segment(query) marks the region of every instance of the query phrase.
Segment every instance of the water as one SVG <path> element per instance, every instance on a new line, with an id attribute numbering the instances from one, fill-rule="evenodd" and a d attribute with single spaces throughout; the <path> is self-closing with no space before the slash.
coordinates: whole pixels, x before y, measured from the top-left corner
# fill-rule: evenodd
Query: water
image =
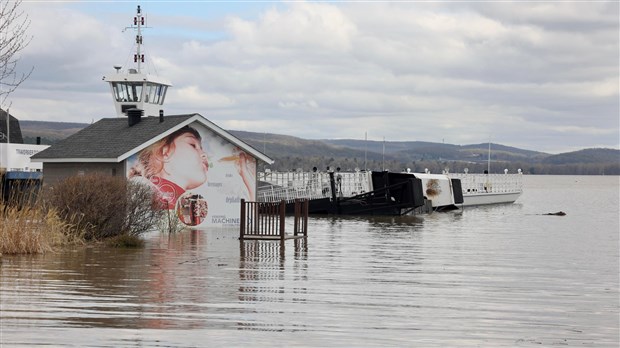
<path id="1" fill-rule="evenodd" d="M 389 347 L 416 346 L 433 347 L 562 346 L 619 347 L 619 202 L 619 177 L 525 176 L 525 193 L 515 204 L 465 209 L 457 212 L 398 218 L 310 218 L 308 241 L 264 242 L 247 241 L 240 245 L 236 230 L 192 231 L 169 237 L 155 233 L 149 235 L 145 250 L 121 250 L 96 247 L 35 256 L 3 256 L 0 271 L 0 347 L 137 347 L 294 346 Z M 562 210 L 567 216 L 539 215 Z"/>

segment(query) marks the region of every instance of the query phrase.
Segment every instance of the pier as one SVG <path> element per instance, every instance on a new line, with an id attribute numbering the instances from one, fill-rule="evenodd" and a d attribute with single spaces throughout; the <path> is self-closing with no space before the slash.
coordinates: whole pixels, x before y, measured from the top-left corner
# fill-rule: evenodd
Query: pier
<path id="1" fill-rule="evenodd" d="M 306 238 L 308 230 L 308 214 L 309 200 L 296 200 L 293 205 L 294 209 L 294 223 L 292 235 L 286 233 L 286 226 L 285 222 L 286 212 L 286 203 L 283 199 L 279 202 L 260 202 L 246 201 L 242 199 L 240 204 L 241 208 L 240 219 L 240 232 L 239 239 L 282 240 L 291 239 Z"/>

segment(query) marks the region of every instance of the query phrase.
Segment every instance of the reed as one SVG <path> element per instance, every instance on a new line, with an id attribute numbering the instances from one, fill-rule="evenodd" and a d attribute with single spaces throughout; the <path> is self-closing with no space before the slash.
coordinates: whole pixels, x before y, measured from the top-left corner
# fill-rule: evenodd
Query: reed
<path id="1" fill-rule="evenodd" d="M 55 248 L 67 245 L 82 244 L 84 240 L 83 235 L 78 225 L 70 224 L 60 219 L 56 210 L 45 206 L 38 181 L 26 181 L 14 184 L 7 188 L 3 179 L 0 186 L 0 236 L 0 254 L 25 254 L 42 253 L 54 250 Z M 9 194 L 5 195 L 5 189 L 8 189 Z"/>
<path id="2" fill-rule="evenodd" d="M 83 240 L 79 233 L 75 233 L 75 227 L 64 222 L 60 219 L 54 210 L 50 210 L 46 211 L 37 205 L 21 207 L 11 206 L 0 204 L 1 213 L 0 218 L 0 254 L 31 254 L 48 252 L 54 250 L 54 248 L 70 244 L 80 244 Z"/>

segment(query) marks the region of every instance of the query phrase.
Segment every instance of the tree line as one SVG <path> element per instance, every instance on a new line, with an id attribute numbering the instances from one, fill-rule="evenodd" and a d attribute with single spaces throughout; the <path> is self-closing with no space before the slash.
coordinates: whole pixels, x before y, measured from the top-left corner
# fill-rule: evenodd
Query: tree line
<path id="1" fill-rule="evenodd" d="M 360 158 L 344 158 L 321 156 L 302 157 L 298 156 L 283 156 L 274 158 L 275 163 L 271 165 L 259 164 L 259 172 L 267 168 L 273 171 L 311 171 L 315 168 L 320 171 L 325 171 L 329 168 L 333 170 L 339 168 L 343 171 L 365 170 L 378 171 L 387 170 L 395 172 L 403 172 L 409 170 L 413 172 L 423 172 L 427 170 L 433 173 L 441 173 L 445 171 L 454 172 L 464 172 L 466 168 L 469 173 L 482 173 L 489 168 L 488 162 L 481 162 L 428 160 L 412 161 L 407 162 L 390 159 L 385 161 Z M 620 163 L 580 163 L 564 164 L 542 163 L 491 161 L 489 173 L 504 173 L 505 168 L 510 173 L 516 173 L 520 169 L 524 174 L 537 175 L 620 175 Z"/>

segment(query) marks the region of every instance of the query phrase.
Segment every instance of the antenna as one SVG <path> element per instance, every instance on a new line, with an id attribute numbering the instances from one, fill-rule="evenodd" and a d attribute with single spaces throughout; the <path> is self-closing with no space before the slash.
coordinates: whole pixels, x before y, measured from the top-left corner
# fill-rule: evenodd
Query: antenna
<path id="1" fill-rule="evenodd" d="M 133 19 L 133 23 L 131 26 L 124 28 L 123 32 L 127 29 L 133 29 L 137 30 L 136 39 L 136 52 L 134 55 L 134 63 L 137 63 L 137 73 L 141 73 L 141 63 L 145 62 L 144 54 L 141 53 L 141 46 L 143 43 L 143 38 L 141 32 L 142 28 L 149 28 L 145 24 L 146 17 L 142 15 L 141 7 L 138 4 L 136 14 Z"/>
<path id="2" fill-rule="evenodd" d="M 385 137 L 383 137 L 383 142 L 382 159 L 382 171 L 385 171 Z"/>
<path id="3" fill-rule="evenodd" d="M 487 169 L 487 173 L 490 174 L 491 158 L 491 142 L 489 138 L 488 151 L 488 160 Z"/>
<path id="4" fill-rule="evenodd" d="M 6 119 L 7 123 L 6 127 L 7 133 L 7 147 L 10 142 L 10 104 L 6 112 Z M 7 172 L 8 170 L 8 161 L 7 163 Z"/>
<path id="5" fill-rule="evenodd" d="M 364 169 L 366 172 L 367 168 L 367 132 L 365 132 L 364 152 Z"/>
<path id="6" fill-rule="evenodd" d="M 145 72 L 141 71 L 145 61 L 142 35 L 142 31 L 145 27 L 146 19 L 140 6 L 138 5 L 130 27 L 126 27 L 123 31 L 128 29 L 137 30 L 137 35 L 135 36 L 136 50 L 132 47 L 135 65 L 129 65 L 125 66 L 117 65 L 113 66 L 117 73 L 104 77 L 104 81 L 108 82 L 110 86 L 117 116 L 127 116 L 128 110 L 135 109 L 143 110 L 145 116 L 157 116 L 164 103 L 167 89 L 172 86 L 168 80 L 150 75 Z M 144 70 L 147 70 L 145 65 Z"/>

